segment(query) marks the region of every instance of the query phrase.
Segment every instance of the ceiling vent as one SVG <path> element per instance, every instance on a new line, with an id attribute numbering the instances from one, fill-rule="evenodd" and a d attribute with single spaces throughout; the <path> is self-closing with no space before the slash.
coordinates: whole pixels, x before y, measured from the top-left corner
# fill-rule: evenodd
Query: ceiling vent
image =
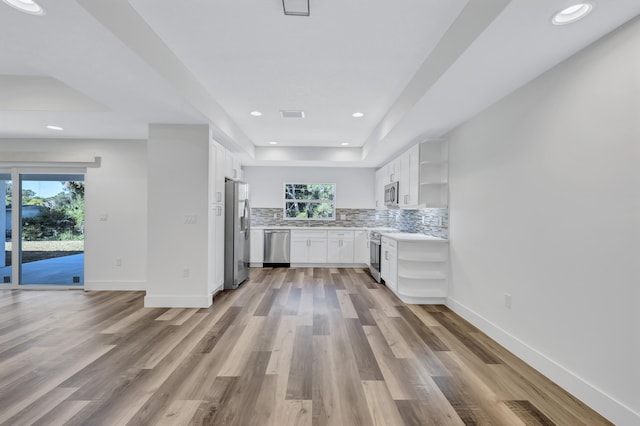
<path id="1" fill-rule="evenodd" d="M 280 111 L 282 118 L 305 118 L 305 114 L 304 111 L 298 110 L 280 110 Z"/>
<path id="2" fill-rule="evenodd" d="M 309 0 L 282 0 L 284 15 L 301 16 L 309 16 L 310 14 Z"/>

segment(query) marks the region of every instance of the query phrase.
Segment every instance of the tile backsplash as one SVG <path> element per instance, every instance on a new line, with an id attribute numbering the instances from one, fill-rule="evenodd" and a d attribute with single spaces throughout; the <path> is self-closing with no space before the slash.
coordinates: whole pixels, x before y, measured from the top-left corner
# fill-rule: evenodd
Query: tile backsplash
<path id="1" fill-rule="evenodd" d="M 252 225 L 257 226 L 324 227 L 388 227 L 397 229 L 403 232 L 418 233 L 444 238 L 448 238 L 449 218 L 447 209 L 392 210 L 358 209 L 336 209 L 336 220 L 332 221 L 294 220 L 283 220 L 283 208 L 252 208 Z"/>
<path id="2" fill-rule="evenodd" d="M 388 219 L 387 211 L 377 211 L 374 209 L 336 209 L 336 219 L 331 221 L 311 220 L 283 220 L 283 208 L 253 208 L 251 212 L 253 226 L 279 226 L 302 227 L 383 227 L 387 227 Z"/>
<path id="3" fill-rule="evenodd" d="M 449 238 L 449 220 L 448 209 L 444 208 L 427 208 L 429 209 L 411 210 L 398 209 L 388 211 L 388 226 L 394 228 L 401 230 L 402 232 L 419 233 L 447 239 Z"/>

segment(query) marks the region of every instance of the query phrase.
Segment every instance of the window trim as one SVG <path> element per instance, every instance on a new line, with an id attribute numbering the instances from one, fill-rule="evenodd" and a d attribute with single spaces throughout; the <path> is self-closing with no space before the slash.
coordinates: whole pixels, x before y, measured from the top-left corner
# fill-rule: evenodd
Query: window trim
<path id="1" fill-rule="evenodd" d="M 336 183 L 326 182 L 321 183 L 319 182 L 297 181 L 294 182 L 288 181 L 283 183 L 282 189 L 283 191 L 283 220 L 290 221 L 318 221 L 331 222 L 336 221 L 336 209 L 337 187 Z M 286 198 L 286 185 L 333 185 L 333 200 L 309 200 L 299 201 L 302 202 L 320 204 L 331 204 L 333 207 L 333 217 L 329 218 L 292 218 L 286 216 L 286 204 L 291 201 Z"/>

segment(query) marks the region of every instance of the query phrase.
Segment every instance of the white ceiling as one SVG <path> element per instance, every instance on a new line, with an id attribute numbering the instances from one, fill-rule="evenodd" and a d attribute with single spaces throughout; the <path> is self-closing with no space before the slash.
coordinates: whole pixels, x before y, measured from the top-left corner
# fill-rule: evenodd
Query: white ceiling
<path id="1" fill-rule="evenodd" d="M 284 16 L 281 0 L 40 0 L 47 13 L 43 16 L 25 15 L 0 2 L 0 138 L 91 138 L 146 139 L 148 123 L 211 123 L 220 142 L 242 155 L 246 165 L 331 165 L 375 167 L 414 142 L 441 135 L 640 13 L 638 0 L 597 0 L 592 14 L 572 25 L 554 26 L 550 23 L 553 13 L 575 2 L 566 0 L 310 0 L 310 17 Z M 305 119 L 281 118 L 279 110 L 305 110 Z M 45 125 L 63 126 L 65 131 L 46 130 Z M 363 111 L 364 118 L 352 118 L 352 112 Z M 261 118 L 249 115 L 252 110 L 262 111 Z"/>

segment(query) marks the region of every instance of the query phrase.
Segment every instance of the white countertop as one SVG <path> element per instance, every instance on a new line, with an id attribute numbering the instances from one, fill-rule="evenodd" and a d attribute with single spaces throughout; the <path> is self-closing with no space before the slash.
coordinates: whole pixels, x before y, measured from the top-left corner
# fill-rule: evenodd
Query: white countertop
<path id="1" fill-rule="evenodd" d="M 380 235 L 399 241 L 431 241 L 448 242 L 447 239 L 416 233 L 406 233 L 392 232 L 388 233 L 384 232 Z"/>
<path id="2" fill-rule="evenodd" d="M 273 229 L 305 230 L 303 231 L 312 230 L 333 230 L 337 231 L 356 230 L 366 230 L 366 231 L 374 229 L 381 232 L 397 232 L 397 229 L 392 228 L 370 227 L 351 227 L 329 226 L 311 226 L 307 227 L 303 226 L 264 226 L 252 226 L 251 228 L 256 230 Z"/>
<path id="3" fill-rule="evenodd" d="M 431 241 L 448 242 L 447 239 L 416 233 L 403 233 L 394 228 L 384 227 L 350 227 L 328 226 L 314 226 L 310 227 L 300 226 L 252 226 L 251 228 L 256 230 L 275 229 L 281 229 L 307 231 L 311 230 L 330 231 L 352 231 L 363 230 L 367 231 L 374 230 L 380 232 L 382 236 L 388 237 L 398 241 Z"/>

